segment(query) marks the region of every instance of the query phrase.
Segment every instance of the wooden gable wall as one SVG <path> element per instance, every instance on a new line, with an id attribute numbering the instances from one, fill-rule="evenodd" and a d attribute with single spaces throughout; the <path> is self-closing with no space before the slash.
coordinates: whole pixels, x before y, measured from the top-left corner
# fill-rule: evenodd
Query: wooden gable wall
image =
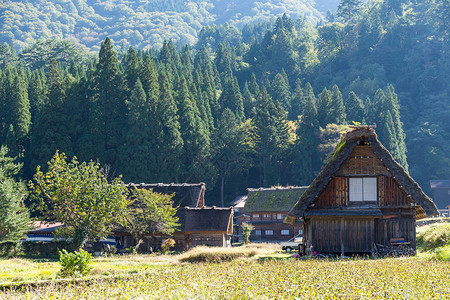
<path id="1" fill-rule="evenodd" d="M 349 196 L 349 177 L 377 177 L 378 190 L 378 199 L 377 203 L 379 207 L 404 207 L 411 206 L 411 201 L 403 188 L 396 182 L 391 173 L 384 165 L 382 161 L 378 158 L 369 145 L 357 145 L 352 153 L 342 165 L 314 203 L 316 208 L 327 208 L 348 206 Z"/>

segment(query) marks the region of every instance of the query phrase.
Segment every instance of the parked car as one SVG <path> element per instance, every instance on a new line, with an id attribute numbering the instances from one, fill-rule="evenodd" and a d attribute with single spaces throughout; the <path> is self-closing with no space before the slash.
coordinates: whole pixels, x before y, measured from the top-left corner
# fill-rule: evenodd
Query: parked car
<path id="1" fill-rule="evenodd" d="M 303 238 L 300 236 L 298 235 L 285 242 L 281 242 L 281 249 L 289 253 L 290 252 L 294 250 L 298 250 L 299 253 L 303 254 L 304 252 Z"/>

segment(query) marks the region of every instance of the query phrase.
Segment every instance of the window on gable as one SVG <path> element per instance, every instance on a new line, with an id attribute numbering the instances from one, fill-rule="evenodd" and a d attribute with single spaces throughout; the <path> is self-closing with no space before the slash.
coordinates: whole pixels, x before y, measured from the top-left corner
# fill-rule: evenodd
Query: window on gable
<path id="1" fill-rule="evenodd" d="M 373 201 L 377 201 L 377 178 L 373 177 L 365 177 L 363 178 L 350 178 L 349 183 L 349 201 L 352 202 Z"/>

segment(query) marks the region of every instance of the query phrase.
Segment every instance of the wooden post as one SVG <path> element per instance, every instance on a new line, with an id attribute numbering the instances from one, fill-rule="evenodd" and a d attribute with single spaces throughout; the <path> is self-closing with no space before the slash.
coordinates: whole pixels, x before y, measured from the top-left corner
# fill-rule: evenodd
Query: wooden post
<path id="1" fill-rule="evenodd" d="M 340 229 L 341 237 L 341 256 L 344 256 L 345 251 L 344 240 L 344 235 L 345 225 L 344 221 L 345 223 L 343 216 L 341 219 Z"/>

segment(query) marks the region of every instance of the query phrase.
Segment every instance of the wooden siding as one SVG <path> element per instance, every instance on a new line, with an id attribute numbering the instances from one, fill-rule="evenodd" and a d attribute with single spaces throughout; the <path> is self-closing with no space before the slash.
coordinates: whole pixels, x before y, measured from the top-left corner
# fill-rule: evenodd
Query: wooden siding
<path id="1" fill-rule="evenodd" d="M 378 205 L 381 207 L 411 207 L 411 200 L 407 196 L 406 192 L 402 189 L 394 179 L 395 178 L 384 176 L 378 176 Z"/>
<path id="2" fill-rule="evenodd" d="M 377 156 L 374 152 L 370 145 L 358 145 L 344 162 L 339 169 L 335 174 L 335 176 L 341 176 L 364 175 L 381 175 L 392 176 L 388 169 L 384 166 L 383 162 Z"/>
<path id="3" fill-rule="evenodd" d="M 315 202 L 315 207 L 319 208 L 330 207 L 334 207 L 347 206 L 349 197 L 348 194 L 349 189 L 348 188 L 348 177 L 336 177 L 331 180 Z"/>
<path id="4" fill-rule="evenodd" d="M 340 218 L 311 218 L 311 221 L 305 224 L 305 230 L 307 242 L 306 247 L 312 246 L 314 251 L 330 253 L 369 253 L 373 251 L 374 233 L 374 218 L 346 217 L 342 217 Z"/>
<path id="5" fill-rule="evenodd" d="M 414 216 L 404 216 L 400 217 L 384 219 L 375 219 L 375 243 L 383 245 L 388 245 L 391 238 L 404 238 L 408 242 L 409 242 L 412 248 L 416 250 L 416 221 Z"/>

